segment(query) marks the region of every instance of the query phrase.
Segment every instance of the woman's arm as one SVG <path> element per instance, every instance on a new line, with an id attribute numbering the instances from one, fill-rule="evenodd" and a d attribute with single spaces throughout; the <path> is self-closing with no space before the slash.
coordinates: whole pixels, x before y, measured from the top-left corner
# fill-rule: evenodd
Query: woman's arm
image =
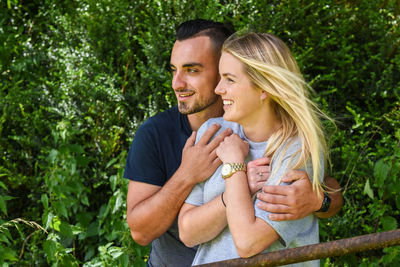
<path id="1" fill-rule="evenodd" d="M 231 176 L 225 179 L 225 187 L 224 199 L 226 199 L 226 214 L 229 227 L 231 233 L 239 256 L 244 257 L 249 257 L 259 253 L 276 241 L 279 237 L 276 231 L 265 221 L 255 216 L 254 205 L 252 201 L 247 179 L 246 173 L 242 171 L 237 171 Z M 242 141 L 238 135 L 234 134 L 224 139 L 217 149 L 217 154 L 223 163 L 244 163 L 246 155 L 248 154 L 249 147 L 247 142 Z"/>
<path id="2" fill-rule="evenodd" d="M 280 237 L 275 230 L 265 221 L 255 216 L 253 204 L 248 187 L 246 174 L 243 172 L 238 172 L 226 179 L 226 189 L 224 194 L 224 198 L 226 203 L 226 214 L 229 227 L 231 233 L 239 256 L 246 258 L 259 253 L 268 247 Z"/>
<path id="3" fill-rule="evenodd" d="M 181 240 L 186 246 L 191 247 L 212 240 L 224 229 L 227 224 L 225 213 L 225 207 L 222 202 L 221 195 L 219 195 L 211 201 L 201 206 L 197 206 L 186 203 L 184 203 L 179 214 L 178 220 L 179 234 Z"/>

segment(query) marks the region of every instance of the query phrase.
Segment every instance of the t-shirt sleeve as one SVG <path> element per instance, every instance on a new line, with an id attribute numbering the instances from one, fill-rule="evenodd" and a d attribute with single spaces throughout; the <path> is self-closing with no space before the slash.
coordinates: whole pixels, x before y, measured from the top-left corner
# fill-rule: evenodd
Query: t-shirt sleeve
<path id="1" fill-rule="evenodd" d="M 163 186 L 167 180 L 165 170 L 160 164 L 162 161 L 160 158 L 160 154 L 154 130 L 150 123 L 144 123 L 137 131 L 128 153 L 125 168 L 124 177 L 134 181 L 137 181 L 160 186 Z"/>
<path id="2" fill-rule="evenodd" d="M 310 227 L 312 223 L 312 216 L 315 215 L 310 215 L 298 220 L 284 221 L 273 221 L 269 219 L 270 212 L 264 211 L 257 207 L 258 199 L 257 199 L 254 206 L 255 208 L 255 216 L 260 218 L 266 222 L 279 234 L 280 238 L 279 240 L 284 247 L 288 246 L 297 236 L 301 232 L 302 232 Z M 270 177 L 266 183 L 268 185 L 276 185 L 286 172 L 291 169 L 292 163 L 296 161 L 300 153 L 295 153 L 300 149 L 300 145 L 299 141 L 294 141 L 284 152 L 283 150 L 284 155 L 280 164 L 276 164 L 272 163 L 272 168 Z M 301 169 L 307 172 L 309 177 L 312 177 L 312 168 L 310 164 L 307 164 L 307 167 Z M 289 185 L 286 183 L 280 183 L 280 185 Z M 322 171 L 321 177 L 323 177 L 323 173 Z M 279 159 L 280 155 L 276 158 Z M 323 162 L 323 159 L 320 160 Z"/>
<path id="3" fill-rule="evenodd" d="M 203 192 L 204 190 L 204 182 L 200 183 L 199 183 L 194 186 L 191 192 L 186 199 L 185 202 L 186 203 L 197 206 L 200 206 L 204 204 Z"/>

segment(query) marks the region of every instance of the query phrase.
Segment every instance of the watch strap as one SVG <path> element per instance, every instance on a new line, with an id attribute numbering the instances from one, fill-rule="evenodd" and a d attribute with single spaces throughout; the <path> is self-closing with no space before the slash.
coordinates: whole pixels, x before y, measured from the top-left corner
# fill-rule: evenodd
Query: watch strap
<path id="1" fill-rule="evenodd" d="M 323 192 L 324 196 L 323 202 L 321 208 L 315 212 L 327 212 L 329 209 L 331 203 L 331 199 L 327 193 L 328 192 Z"/>
<path id="2" fill-rule="evenodd" d="M 239 171 L 245 171 L 246 173 L 246 164 L 244 163 L 228 163 L 231 167 L 232 169 L 230 173 L 229 174 L 224 176 L 225 175 L 221 176 L 225 179 L 229 178 L 230 177 L 235 173 Z"/>

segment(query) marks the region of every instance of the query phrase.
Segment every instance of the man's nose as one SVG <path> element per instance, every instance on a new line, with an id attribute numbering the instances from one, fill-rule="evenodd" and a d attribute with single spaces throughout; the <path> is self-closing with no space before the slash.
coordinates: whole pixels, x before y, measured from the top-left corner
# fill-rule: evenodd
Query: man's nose
<path id="1" fill-rule="evenodd" d="M 186 83 L 184 75 L 180 71 L 176 71 L 173 77 L 172 82 L 172 87 L 174 90 L 178 90 L 185 89 L 186 87 Z"/>

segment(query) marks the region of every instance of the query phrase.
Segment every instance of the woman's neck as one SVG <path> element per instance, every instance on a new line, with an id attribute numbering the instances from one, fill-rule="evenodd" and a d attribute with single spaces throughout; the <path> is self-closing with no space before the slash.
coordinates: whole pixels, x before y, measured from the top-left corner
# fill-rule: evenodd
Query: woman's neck
<path id="1" fill-rule="evenodd" d="M 278 130 L 281 126 L 281 123 L 275 115 L 272 110 L 268 109 L 269 110 L 264 110 L 264 115 L 258 116 L 251 121 L 247 121 L 246 123 L 241 124 L 243 128 L 244 133 L 248 139 L 254 142 L 263 142 L 268 140 L 272 134 Z"/>

